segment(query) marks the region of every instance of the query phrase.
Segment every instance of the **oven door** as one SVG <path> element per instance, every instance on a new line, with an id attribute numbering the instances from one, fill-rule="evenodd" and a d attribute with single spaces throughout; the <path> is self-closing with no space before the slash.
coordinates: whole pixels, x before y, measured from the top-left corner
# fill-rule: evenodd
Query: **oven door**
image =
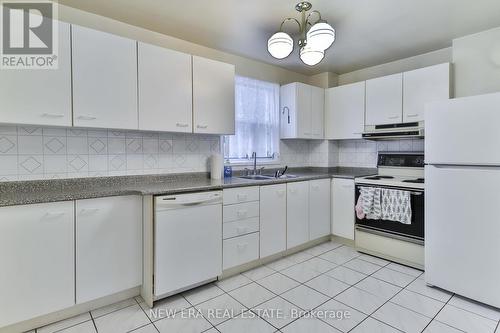
<path id="1" fill-rule="evenodd" d="M 358 184 L 360 185 L 356 185 L 355 197 L 357 202 L 360 195 L 360 187 L 370 187 L 396 189 L 403 190 L 411 192 L 411 205 L 412 213 L 411 224 L 404 224 L 399 222 L 379 219 L 359 219 L 356 215 L 356 228 L 364 231 L 409 241 L 419 244 L 423 244 L 424 240 L 424 191 L 420 189 L 397 188 L 388 186 L 372 185 Z"/>

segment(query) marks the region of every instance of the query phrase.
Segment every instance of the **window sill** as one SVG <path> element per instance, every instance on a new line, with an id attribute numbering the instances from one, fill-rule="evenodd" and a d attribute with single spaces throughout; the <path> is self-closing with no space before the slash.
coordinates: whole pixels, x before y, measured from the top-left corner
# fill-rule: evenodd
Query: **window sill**
<path id="1" fill-rule="evenodd" d="M 240 167 L 253 166 L 253 161 L 249 160 L 243 160 L 241 161 L 233 160 L 228 163 L 225 163 L 225 165 L 228 165 L 236 167 Z M 278 159 L 274 159 L 270 160 L 266 159 L 257 159 L 257 166 L 264 166 L 264 165 L 268 166 L 273 165 L 280 165 L 280 160 Z"/>

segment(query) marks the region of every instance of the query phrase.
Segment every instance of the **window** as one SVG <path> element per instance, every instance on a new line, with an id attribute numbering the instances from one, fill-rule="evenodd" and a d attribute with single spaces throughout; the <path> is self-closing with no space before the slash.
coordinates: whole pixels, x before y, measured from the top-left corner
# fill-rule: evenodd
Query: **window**
<path id="1" fill-rule="evenodd" d="M 262 162 L 273 162 L 278 158 L 279 150 L 279 85 L 275 83 L 257 80 L 249 78 L 236 76 L 235 81 L 235 112 L 236 124 L 235 135 L 224 137 L 224 157 L 234 163 L 246 163 L 251 156 L 253 152 L 257 152 L 257 158 Z"/>

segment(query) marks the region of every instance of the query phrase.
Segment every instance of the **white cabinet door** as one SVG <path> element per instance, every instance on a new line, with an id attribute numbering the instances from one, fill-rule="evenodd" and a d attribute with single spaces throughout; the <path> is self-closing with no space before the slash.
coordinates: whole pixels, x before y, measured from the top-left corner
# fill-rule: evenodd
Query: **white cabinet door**
<path id="1" fill-rule="evenodd" d="M 312 103 L 311 105 L 312 91 L 311 86 L 301 83 L 296 83 L 296 111 L 297 115 L 296 119 L 297 121 L 295 125 L 296 128 L 297 138 L 312 138 Z"/>
<path id="2" fill-rule="evenodd" d="M 81 127 L 132 129 L 138 129 L 137 96 L 137 64 L 136 41 L 110 34 L 74 25 L 72 25 L 72 58 L 73 80 L 73 108 L 74 126 Z"/>
<path id="3" fill-rule="evenodd" d="M 0 265 L 1 269 L 0 280 L 0 328 L 5 326 L 60 310 L 74 305 L 74 202 L 59 202 L 55 203 L 5 207 L 0 208 Z"/>
<path id="4" fill-rule="evenodd" d="M 76 201 L 76 300 L 78 304 L 106 296 L 141 285 L 142 281 L 142 201 L 140 196 L 120 196 Z"/>
<path id="5" fill-rule="evenodd" d="M 139 129 L 146 130 L 177 132 L 192 132 L 192 70 L 191 55 L 140 42 L 138 42 L 138 69 Z"/>
<path id="6" fill-rule="evenodd" d="M 280 122 L 281 126 L 280 131 L 280 136 L 282 139 L 295 138 L 297 137 L 297 113 L 296 90 L 296 83 L 291 83 L 280 87 Z"/>
<path id="7" fill-rule="evenodd" d="M 365 81 L 355 83 L 327 89 L 325 99 L 326 104 L 325 111 L 326 133 L 326 138 L 335 140 L 350 139 L 356 139 L 361 138 L 361 134 L 364 130 L 365 108 Z"/>
<path id="8" fill-rule="evenodd" d="M 0 76 L 0 123 L 9 123 L 62 126 L 71 126 L 71 62 L 70 39 L 70 27 L 68 23 L 58 22 L 58 70 L 2 70 Z"/>
<path id="9" fill-rule="evenodd" d="M 366 81 L 366 125 L 375 125 L 401 123 L 402 121 L 402 90 L 403 86 L 402 81 L 402 73 L 401 73 L 373 79 Z"/>
<path id="10" fill-rule="evenodd" d="M 423 68 L 403 73 L 403 122 L 410 122 L 423 121 L 425 106 L 427 103 L 441 100 L 446 100 L 450 98 L 450 63 L 446 63 Z"/>
<path id="11" fill-rule="evenodd" d="M 325 98 L 325 89 L 317 87 L 311 86 L 311 137 L 314 139 L 324 139 L 324 132 Z"/>
<path id="12" fill-rule="evenodd" d="M 194 133 L 221 134 L 233 135 L 235 131 L 235 69 L 234 65 L 208 59 L 196 56 L 193 56 L 193 127 Z"/>
<path id="13" fill-rule="evenodd" d="M 260 186 L 260 257 L 263 258 L 286 250 L 286 238 L 287 222 L 286 218 L 287 208 L 286 184 L 280 184 L 276 185 Z"/>
<path id="14" fill-rule="evenodd" d="M 309 182 L 295 182 L 287 184 L 287 249 L 306 243 L 309 239 Z"/>
<path id="15" fill-rule="evenodd" d="M 355 218 L 354 214 L 355 198 L 355 187 L 353 179 L 346 179 L 334 178 L 332 182 L 331 201 L 332 199 L 332 234 L 338 236 L 353 240 L 354 238 L 354 228 Z"/>
<path id="16" fill-rule="evenodd" d="M 309 182 L 309 239 L 312 240 L 331 234 L 330 227 L 331 222 L 330 216 L 331 206 L 330 199 L 331 183 L 330 179 L 321 179 L 319 180 L 313 180 Z"/>

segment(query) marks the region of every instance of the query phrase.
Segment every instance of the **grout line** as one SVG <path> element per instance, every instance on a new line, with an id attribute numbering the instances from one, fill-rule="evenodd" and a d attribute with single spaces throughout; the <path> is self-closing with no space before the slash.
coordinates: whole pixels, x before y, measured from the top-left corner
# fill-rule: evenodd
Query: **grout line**
<path id="1" fill-rule="evenodd" d="M 436 318 L 440 312 L 444 309 L 447 304 L 448 306 L 449 301 L 452 299 L 453 295 L 448 300 L 448 301 L 445 302 L 443 306 L 435 315 L 428 324 L 424 327 L 423 332 L 434 320 L 439 321 Z M 451 326 L 447 324 L 444 324 L 451 327 L 456 328 L 456 327 Z M 462 330 L 457 328 L 459 330 L 463 332 Z"/>
<path id="2" fill-rule="evenodd" d="M 89 314 L 91 318 L 93 325 L 95 329 L 95 332 L 99 333 L 97 332 L 99 332 L 93 316 L 91 312 L 89 310 Z"/>

